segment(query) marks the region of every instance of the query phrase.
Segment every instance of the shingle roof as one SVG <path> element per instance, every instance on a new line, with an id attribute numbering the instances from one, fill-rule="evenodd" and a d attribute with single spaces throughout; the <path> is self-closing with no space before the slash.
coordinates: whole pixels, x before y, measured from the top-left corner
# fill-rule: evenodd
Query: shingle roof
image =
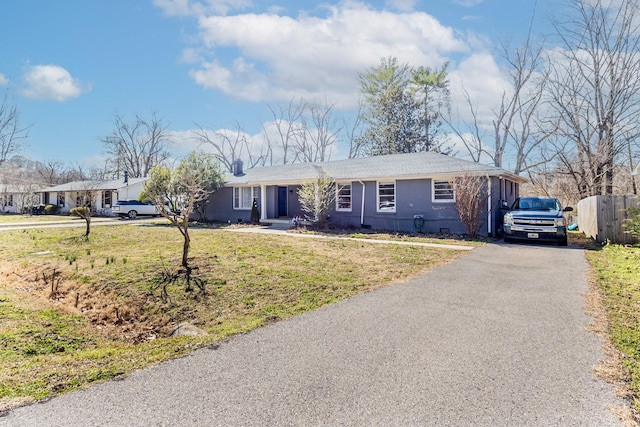
<path id="1" fill-rule="evenodd" d="M 60 192 L 83 191 L 90 191 L 97 190 L 95 191 L 108 190 L 118 190 L 127 186 L 121 178 L 117 180 L 104 181 L 96 180 L 76 181 L 51 187 L 41 189 L 39 192 Z M 128 185 L 134 185 L 148 180 L 150 178 L 129 178 Z"/>
<path id="2" fill-rule="evenodd" d="M 249 185 L 285 183 L 297 183 L 316 179 L 322 177 L 329 177 L 335 180 L 359 180 L 406 179 L 434 177 L 454 177 L 467 173 L 476 175 L 505 176 L 516 182 L 526 182 L 523 178 L 505 170 L 494 166 L 481 164 L 433 152 L 424 152 L 420 153 L 397 154 L 349 159 L 325 162 L 301 163 L 261 167 L 246 170 L 243 176 L 227 176 L 226 185 Z"/>

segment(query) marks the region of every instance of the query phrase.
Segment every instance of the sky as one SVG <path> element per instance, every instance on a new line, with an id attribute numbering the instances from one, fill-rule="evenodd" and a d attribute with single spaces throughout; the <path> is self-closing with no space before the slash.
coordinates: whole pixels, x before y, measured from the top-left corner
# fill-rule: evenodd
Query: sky
<path id="1" fill-rule="evenodd" d="M 105 151 L 100 139 L 113 132 L 116 115 L 130 121 L 137 115 L 149 119 L 154 112 L 171 130 L 177 152 L 195 147 L 192 131 L 200 126 L 211 129 L 233 129 L 238 125 L 257 141 L 263 126 L 273 119 L 269 106 L 286 105 L 291 99 L 324 100 L 333 103 L 338 113 L 354 114 L 360 90 L 358 75 L 379 64 L 382 57 L 396 56 L 401 63 L 436 68 L 448 61 L 454 104 L 461 101 L 460 83 L 487 111 L 495 105 L 507 84 L 501 68 L 500 43 L 516 47 L 525 40 L 533 16 L 535 34 L 547 31 L 549 15 L 556 12 L 553 0 L 274 0 L 2 0 L 0 7 L 0 41 L 0 94 L 6 92 L 19 111 L 22 125 L 29 126 L 28 145 L 20 154 L 37 161 L 57 160 L 83 164 L 101 161 Z M 338 159 L 346 155 L 339 149 L 331 158 Z"/>

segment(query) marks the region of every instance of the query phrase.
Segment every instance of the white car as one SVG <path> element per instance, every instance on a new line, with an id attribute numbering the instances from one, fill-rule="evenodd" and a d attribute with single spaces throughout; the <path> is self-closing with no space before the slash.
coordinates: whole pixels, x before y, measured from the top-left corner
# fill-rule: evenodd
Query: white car
<path id="1" fill-rule="evenodd" d="M 119 200 L 113 205 L 111 209 L 114 215 L 116 215 L 122 218 L 127 218 L 134 219 L 139 216 L 159 216 L 159 213 L 154 204 L 150 202 L 143 202 L 135 200 Z"/>

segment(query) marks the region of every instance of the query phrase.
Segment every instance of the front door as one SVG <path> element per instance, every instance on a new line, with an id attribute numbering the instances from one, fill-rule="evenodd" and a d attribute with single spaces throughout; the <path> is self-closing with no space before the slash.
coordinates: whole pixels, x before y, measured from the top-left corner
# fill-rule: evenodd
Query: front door
<path id="1" fill-rule="evenodd" d="M 287 216 L 288 212 L 287 211 L 287 187 L 278 187 L 278 217 L 283 216 Z"/>

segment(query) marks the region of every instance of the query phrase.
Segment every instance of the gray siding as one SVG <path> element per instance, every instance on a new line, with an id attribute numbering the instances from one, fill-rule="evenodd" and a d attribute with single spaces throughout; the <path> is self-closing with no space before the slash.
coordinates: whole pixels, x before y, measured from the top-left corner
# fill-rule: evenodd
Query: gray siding
<path id="1" fill-rule="evenodd" d="M 377 181 L 365 181 L 364 225 L 374 229 L 408 232 L 421 231 L 425 233 L 435 233 L 446 232 L 464 235 L 466 231 L 459 217 L 455 203 L 451 202 L 432 202 L 432 180 L 428 179 L 396 180 L 396 212 L 378 212 L 376 208 L 377 200 Z M 491 202 L 492 216 L 491 231 L 487 223 L 488 206 L 484 206 L 482 214 L 483 222 L 480 229 L 480 235 L 495 235 L 500 232 L 502 224 L 503 202 L 509 205 L 519 196 L 519 184 L 496 177 L 491 177 Z M 233 187 L 225 187 L 218 190 L 213 196 L 207 210 L 207 219 L 225 222 L 250 221 L 250 210 L 233 210 Z M 361 228 L 361 212 L 363 193 L 363 185 L 358 181 L 352 181 L 352 212 L 335 212 L 335 205 L 330 217 L 331 223 L 340 226 Z M 287 217 L 304 216 L 298 197 L 298 185 L 288 185 L 287 190 Z M 266 187 L 267 218 L 276 218 L 278 213 L 278 186 L 272 185 Z M 421 229 L 417 228 L 414 219 L 415 215 L 422 215 L 424 223 Z M 263 201 L 258 200 L 259 207 Z"/>
<path id="2" fill-rule="evenodd" d="M 422 215 L 424 219 L 423 232 L 430 233 L 436 233 L 447 229 L 451 233 L 464 233 L 464 228 L 461 223 L 454 203 L 431 203 L 432 191 L 430 179 L 396 181 L 396 212 L 377 212 L 377 181 L 365 181 L 365 207 L 364 224 L 374 229 L 410 232 L 419 231 L 414 226 L 414 215 Z M 331 218 L 332 222 L 342 225 L 360 227 L 362 195 L 362 185 L 357 181 L 352 183 L 352 212 L 334 212 Z"/>
<path id="3" fill-rule="evenodd" d="M 235 223 L 239 221 L 245 222 L 250 221 L 251 211 L 249 210 L 237 210 L 233 209 L 233 187 L 222 187 L 215 192 L 211 197 L 206 212 L 206 219 L 210 221 L 229 222 Z M 260 207 L 260 199 L 258 199 L 258 204 Z"/>
<path id="4" fill-rule="evenodd" d="M 288 217 L 304 216 L 298 196 L 298 189 L 301 187 L 299 186 L 288 186 Z"/>

